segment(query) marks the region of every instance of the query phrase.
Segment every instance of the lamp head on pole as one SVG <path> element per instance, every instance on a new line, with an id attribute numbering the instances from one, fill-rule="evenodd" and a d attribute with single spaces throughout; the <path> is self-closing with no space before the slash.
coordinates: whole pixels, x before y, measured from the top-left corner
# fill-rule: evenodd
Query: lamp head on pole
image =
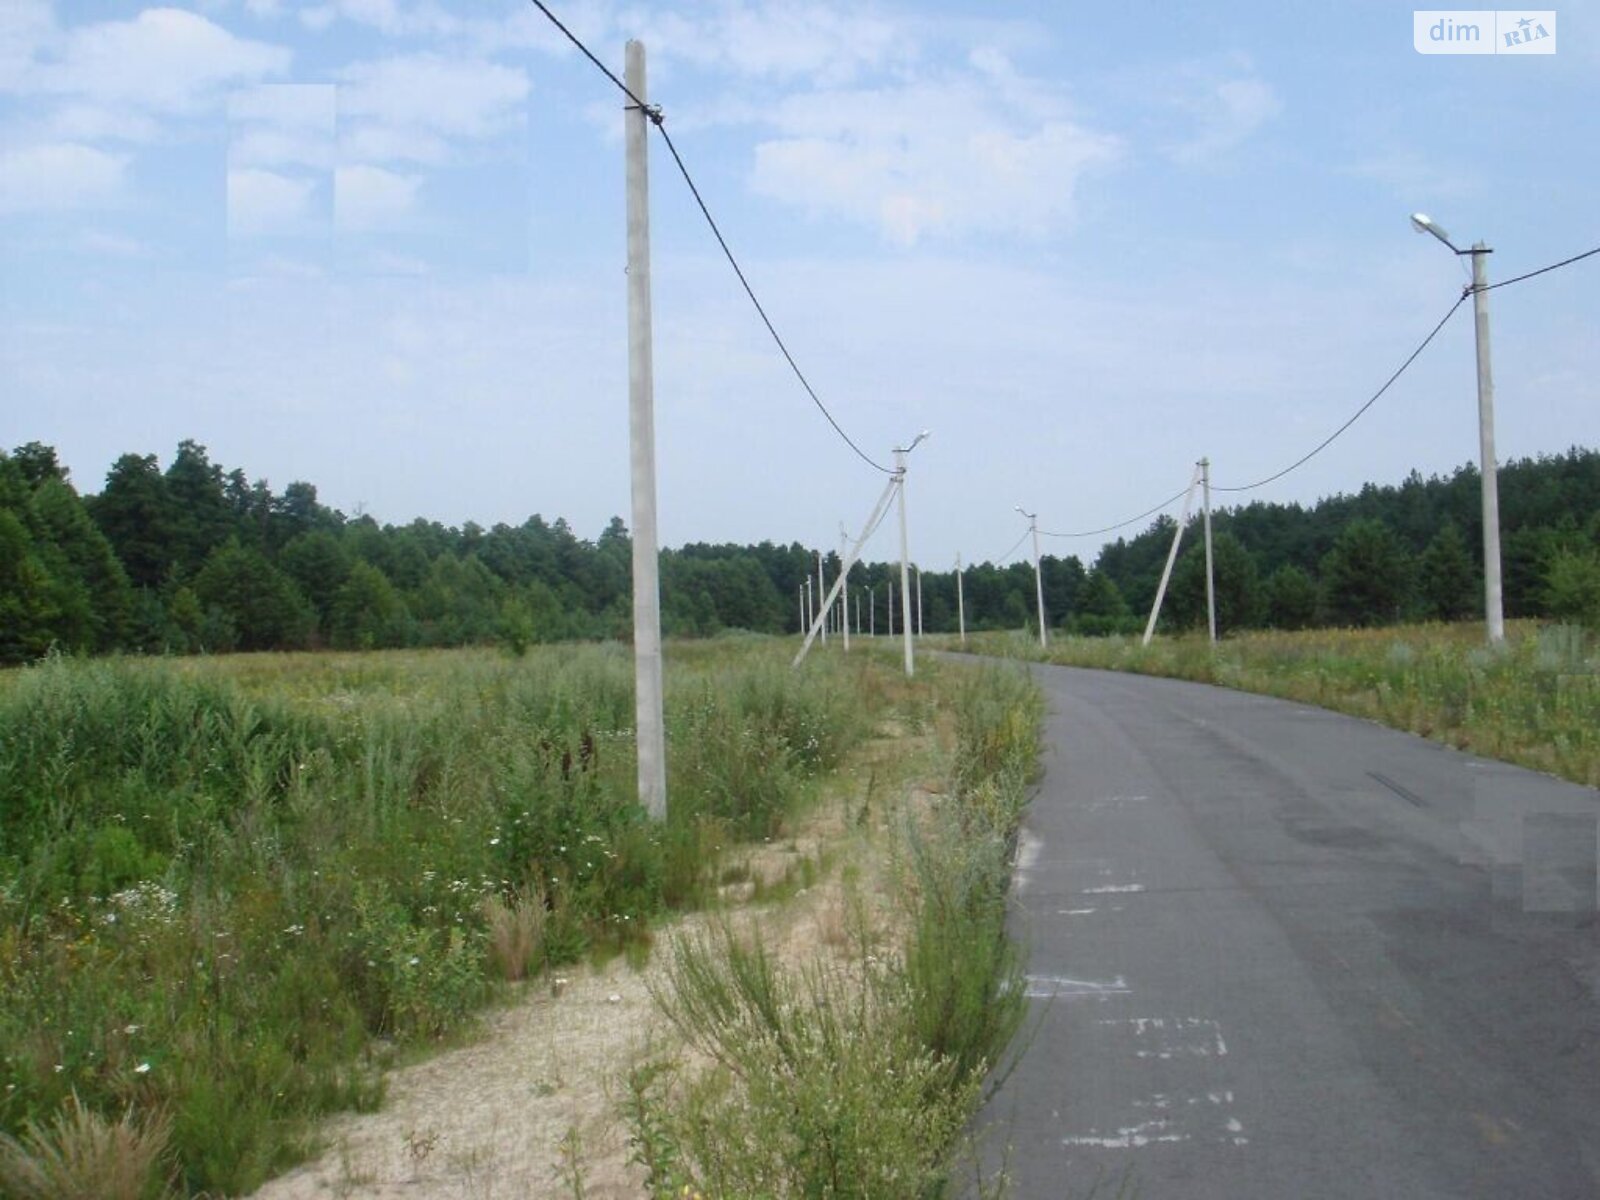
<path id="1" fill-rule="evenodd" d="M 1037 513 L 1031 513 L 1025 510 L 1019 505 L 1014 506 L 1016 511 L 1031 521 L 1036 520 Z"/>
<path id="2" fill-rule="evenodd" d="M 893 448 L 895 453 L 908 454 L 922 441 L 928 438 L 930 434 L 928 430 L 923 430 L 906 446 Z"/>
<path id="3" fill-rule="evenodd" d="M 1436 238 L 1457 254 L 1463 253 L 1450 240 L 1446 231 L 1425 214 L 1419 212 L 1411 214 L 1410 221 L 1414 230 L 1419 233 L 1428 233 Z"/>

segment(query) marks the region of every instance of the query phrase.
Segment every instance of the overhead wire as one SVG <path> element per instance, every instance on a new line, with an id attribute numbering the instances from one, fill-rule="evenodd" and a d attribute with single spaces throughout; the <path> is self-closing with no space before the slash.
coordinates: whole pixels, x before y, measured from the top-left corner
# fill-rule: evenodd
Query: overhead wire
<path id="1" fill-rule="evenodd" d="M 1187 485 L 1183 489 L 1142 513 L 1115 524 L 1092 530 L 1076 532 L 1057 532 L 1040 529 L 1039 533 L 1043 536 L 1064 539 L 1091 537 L 1114 531 L 1136 523 L 1168 507 L 1186 494 L 1193 485 Z"/>
<path id="2" fill-rule="evenodd" d="M 806 377 L 757 296 L 665 126 L 662 107 L 645 103 L 557 17 L 542 0 L 529 0 L 582 55 L 631 101 L 632 107 L 644 113 L 660 133 L 678 169 L 724 255 L 761 320 L 809 398 L 846 445 L 864 462 L 883 474 L 894 474 L 893 470 L 872 458 L 844 430 Z M 1275 473 L 1245 485 L 1212 484 L 1214 491 L 1234 493 L 1251 491 L 1277 481 L 1311 460 L 1339 438 L 1382 397 L 1431 343 L 1475 288 L 1470 283 L 1440 321 L 1378 390 L 1355 413 L 1312 450 Z M 1157 513 L 1184 495 L 1187 488 L 1148 510 L 1123 522 L 1093 530 L 1068 533 L 1038 530 L 1044 536 L 1063 539 L 1096 536 L 1123 528 Z M 1525 281 L 1600 254 L 1600 246 L 1542 268 L 1491 284 L 1481 290 L 1490 291 Z M 1027 536 L 1027 532 L 1003 557 L 1009 557 Z"/>
<path id="3" fill-rule="evenodd" d="M 1281 470 L 1251 484 L 1231 486 L 1212 484 L 1213 491 L 1237 493 L 1256 489 L 1282 478 L 1317 455 L 1345 432 L 1380 399 L 1421 354 L 1464 302 L 1478 290 L 1473 284 L 1468 284 L 1446 314 L 1411 354 L 1378 390 L 1350 418 L 1310 452 Z M 1549 265 L 1484 287 L 1485 292 L 1518 283 L 1559 269 L 1600 254 L 1600 246 Z"/>
<path id="4" fill-rule="evenodd" d="M 759 299 L 710 210 L 665 125 L 665 118 L 660 105 L 648 105 L 637 95 L 609 68 L 540 0 L 529 1 L 614 85 L 631 101 L 631 107 L 642 112 L 657 129 L 718 244 L 765 327 L 808 396 L 837 434 L 861 460 L 883 474 L 894 474 L 893 470 L 868 455 L 840 425 L 803 372 Z"/>
<path id="5" fill-rule="evenodd" d="M 1456 300 L 1436 325 L 1380 388 L 1331 434 L 1310 451 L 1279 471 L 1249 484 L 1229 486 L 1212 483 L 1212 491 L 1236 493 L 1254 490 L 1281 479 L 1319 454 L 1336 440 L 1376 403 L 1405 372 L 1435 338 L 1471 294 L 1473 290 L 1469 287 Z"/>
<path id="6" fill-rule="evenodd" d="M 1483 290 L 1490 291 L 1517 283 L 1564 267 L 1591 257 L 1600 254 L 1600 247 L 1595 248 L 1539 269 L 1488 285 Z"/>
<path id="7" fill-rule="evenodd" d="M 1029 536 L 1032 531 L 1031 528 L 1024 531 L 1017 541 L 1005 553 L 990 561 L 999 564 L 1010 558 Z"/>

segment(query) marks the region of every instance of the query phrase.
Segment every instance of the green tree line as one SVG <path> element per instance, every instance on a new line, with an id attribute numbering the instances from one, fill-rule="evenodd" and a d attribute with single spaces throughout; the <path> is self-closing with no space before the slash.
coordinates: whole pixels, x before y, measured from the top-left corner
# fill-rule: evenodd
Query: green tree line
<path id="1" fill-rule="evenodd" d="M 53 448 L 34 442 L 0 455 L 0 662 L 25 662 L 49 651 L 178 653 L 327 647 L 368 648 L 626 638 L 631 630 L 631 540 L 619 517 L 592 540 L 580 538 L 564 520 L 450 527 L 422 519 L 395 526 L 325 507 L 312 483 L 292 482 L 281 493 L 212 461 L 203 445 L 186 439 L 164 470 L 155 455 L 124 454 L 112 465 L 98 494 L 79 494 Z M 1224 629 L 1464 618 L 1482 611 L 1478 476 L 1469 465 L 1447 478 L 1411 476 L 1397 487 L 1374 485 L 1309 506 L 1257 502 L 1213 514 L 1219 621 Z M 1574 448 L 1564 454 L 1509 462 L 1500 473 L 1507 613 L 1600 622 L 1600 452 Z M 692 544 L 661 553 L 662 622 L 668 635 L 705 636 L 728 628 L 790 634 L 800 630 L 800 591 L 816 570 L 816 551 L 796 543 Z M 1104 545 L 1089 570 L 1077 556 L 1046 555 L 1041 563 L 1049 624 L 1088 634 L 1137 629 L 1151 602 L 1176 523 L 1163 516 L 1137 536 Z M 1016 628 L 1035 620 L 1032 565 L 983 563 L 965 569 L 962 580 L 968 629 Z M 1163 619 L 1170 628 L 1197 625 L 1205 618 L 1204 564 L 1198 517 L 1187 530 Z M 852 617 L 884 634 L 901 616 L 889 611 L 890 585 L 898 591 L 898 564 L 862 563 L 852 571 Z M 920 578 L 921 626 L 931 633 L 958 626 L 955 574 L 929 571 Z M 828 580 L 840 569 L 837 552 L 823 553 Z"/>

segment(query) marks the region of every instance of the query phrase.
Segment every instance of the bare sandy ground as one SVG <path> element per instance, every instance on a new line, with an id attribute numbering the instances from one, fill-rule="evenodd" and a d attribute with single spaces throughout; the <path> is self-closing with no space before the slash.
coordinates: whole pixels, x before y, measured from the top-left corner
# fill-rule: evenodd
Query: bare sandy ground
<path id="1" fill-rule="evenodd" d="M 644 1171 L 633 1163 L 623 1113 L 629 1070 L 648 1055 L 676 1051 L 682 1045 L 651 999 L 648 980 L 662 975 L 663 950 L 674 936 L 706 931 L 714 918 L 698 913 L 659 930 L 650 963 L 639 971 L 619 959 L 602 968 L 576 967 L 531 981 L 512 1005 L 488 1015 L 476 1041 L 390 1073 L 388 1094 L 381 1112 L 334 1118 L 323 1130 L 327 1152 L 257 1191 L 254 1200 L 497 1200 L 573 1196 L 573 1168 L 581 1173 L 582 1196 L 594 1200 L 644 1197 Z M 837 864 L 827 877 L 781 906 L 739 907 L 751 885 L 724 888 L 731 922 L 755 928 L 782 959 L 792 961 L 840 950 L 848 943 L 845 890 Z M 836 801 L 811 814 L 802 836 L 742 852 L 753 874 L 774 882 L 802 858 L 820 859 L 825 844 L 836 859 L 859 855 L 862 843 L 846 825 L 846 805 Z"/>

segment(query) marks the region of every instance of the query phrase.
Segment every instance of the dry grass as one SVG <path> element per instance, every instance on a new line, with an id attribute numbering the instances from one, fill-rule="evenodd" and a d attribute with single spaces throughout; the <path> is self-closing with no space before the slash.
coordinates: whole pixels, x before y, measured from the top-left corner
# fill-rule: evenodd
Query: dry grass
<path id="1" fill-rule="evenodd" d="M 544 889 L 530 886 L 519 889 L 510 899 L 494 894 L 485 899 L 483 906 L 490 958 L 502 978 L 509 982 L 522 981 L 543 957 L 545 928 L 548 914 Z"/>
<path id="2" fill-rule="evenodd" d="M 138 1119 L 130 1107 L 115 1123 L 84 1106 L 75 1095 L 47 1126 L 30 1122 L 21 1139 L 0 1134 L 0 1193 L 13 1200 L 147 1200 L 170 1192 L 160 1169 L 170 1132 L 170 1121 L 161 1114 Z"/>

